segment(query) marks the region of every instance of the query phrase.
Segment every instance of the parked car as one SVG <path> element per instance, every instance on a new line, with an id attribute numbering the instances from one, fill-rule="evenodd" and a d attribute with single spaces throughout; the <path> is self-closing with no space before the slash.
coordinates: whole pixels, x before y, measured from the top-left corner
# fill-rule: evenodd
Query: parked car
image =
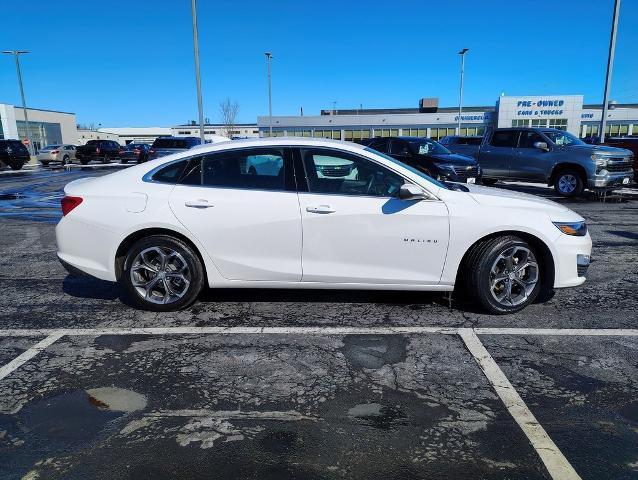
<path id="1" fill-rule="evenodd" d="M 140 163 L 148 161 L 149 157 L 149 153 L 151 148 L 150 145 L 141 143 L 131 143 L 121 148 L 119 154 L 122 163 L 126 163 L 129 161 L 134 161 Z"/>
<path id="2" fill-rule="evenodd" d="M 445 136 L 439 140 L 439 143 L 454 153 L 456 153 L 476 158 L 483 138 L 482 136 Z"/>
<path id="3" fill-rule="evenodd" d="M 623 148 L 632 152 L 634 157 L 633 172 L 634 170 L 634 182 L 638 182 L 638 137 L 613 137 L 609 138 L 605 138 L 604 145 L 620 148 Z"/>
<path id="4" fill-rule="evenodd" d="M 132 302 L 143 308 L 160 311 L 176 310 L 194 303 L 202 287 L 250 287 L 420 290 L 469 292 L 485 309 L 495 314 L 518 311 L 533 302 L 541 290 L 575 286 L 584 283 L 592 244 L 584 219 L 564 206 L 534 196 L 469 184 L 443 183 L 374 149 L 353 143 L 313 138 L 271 138 L 205 145 L 159 161 L 99 177 L 74 181 L 65 186 L 62 202 L 63 217 L 56 227 L 58 257 L 71 273 L 79 271 L 109 281 L 119 281 Z M 320 172 L 328 157 L 352 167 L 347 171 L 327 177 Z M 245 169 L 250 158 L 254 165 L 270 164 L 264 171 Z"/>
<path id="5" fill-rule="evenodd" d="M 391 138 L 382 138 L 364 139 L 360 143 L 383 153 L 387 154 L 400 161 L 425 173 L 433 178 L 448 181 L 457 182 L 480 183 L 481 175 L 480 167 L 474 158 L 453 153 L 442 145 L 431 139 L 418 137 L 393 137 Z"/>
<path id="6" fill-rule="evenodd" d="M 90 140 L 84 145 L 76 147 L 76 157 L 84 166 L 92 160 L 100 161 L 103 163 L 109 163 L 114 159 L 119 159 L 121 146 L 117 142 L 110 140 Z"/>
<path id="7" fill-rule="evenodd" d="M 149 152 L 149 159 L 153 159 L 187 150 L 193 147 L 201 144 L 201 139 L 198 137 L 175 137 L 168 136 L 164 137 L 158 137 L 153 143 Z"/>
<path id="8" fill-rule="evenodd" d="M 49 145 L 41 149 L 36 156 L 38 161 L 45 167 L 52 163 L 58 163 L 63 166 L 71 162 L 76 159 L 75 153 L 77 148 L 73 145 L 65 144 L 56 144 L 54 145 Z"/>
<path id="9" fill-rule="evenodd" d="M 477 156 L 483 171 L 483 183 L 488 184 L 501 179 L 543 183 L 554 187 L 557 193 L 567 197 L 580 195 L 585 188 L 594 189 L 612 189 L 631 183 L 633 178 L 633 154 L 628 150 L 612 147 L 586 144 L 571 133 L 556 129 L 514 128 L 498 128 L 485 135 Z"/>
<path id="10" fill-rule="evenodd" d="M 24 165 L 30 161 L 30 155 L 27 148 L 20 140 L 6 139 L 0 139 L 0 167 L 8 166 L 13 170 L 20 170 Z"/>

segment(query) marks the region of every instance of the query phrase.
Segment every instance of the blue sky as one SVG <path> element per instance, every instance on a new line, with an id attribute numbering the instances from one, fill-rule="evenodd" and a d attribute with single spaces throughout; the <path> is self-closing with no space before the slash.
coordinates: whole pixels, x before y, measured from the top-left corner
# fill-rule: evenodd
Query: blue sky
<path id="1" fill-rule="evenodd" d="M 273 115 L 296 115 L 303 106 L 305 115 L 315 114 L 337 102 L 337 108 L 363 108 L 416 107 L 419 97 L 439 97 L 441 107 L 458 105 L 459 49 L 467 46 L 465 105 L 493 105 L 499 94 L 584 94 L 586 103 L 600 102 L 602 98 L 613 0 L 541 0 L 403 1 L 352 1 L 198 0 L 204 114 L 214 122 L 220 121 L 219 102 L 228 96 L 240 104 L 239 120 L 249 122 L 268 112 L 265 50 L 273 51 Z M 197 118 L 190 8 L 190 0 L 75 0 L 30 0 L 2 13 L 0 48 L 31 50 L 21 61 L 28 106 L 75 112 L 79 122 L 105 126 L 170 126 Z M 623 102 L 638 102 L 638 0 L 624 0 L 622 4 L 611 98 Z M 4 55 L 0 59 L 0 103 L 21 104 L 13 60 Z"/>

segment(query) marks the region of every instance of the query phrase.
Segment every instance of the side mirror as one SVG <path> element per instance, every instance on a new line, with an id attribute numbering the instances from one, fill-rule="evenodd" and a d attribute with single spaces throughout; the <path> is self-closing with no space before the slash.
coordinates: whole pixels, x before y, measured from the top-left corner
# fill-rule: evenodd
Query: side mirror
<path id="1" fill-rule="evenodd" d="M 533 145 L 534 148 L 540 149 L 545 151 L 549 151 L 549 148 L 546 142 L 544 142 L 538 141 L 540 142 L 535 142 Z"/>
<path id="2" fill-rule="evenodd" d="M 412 184 L 404 184 L 400 187 L 399 194 L 399 198 L 403 200 L 409 201 L 416 200 L 424 200 L 430 198 L 421 188 L 416 185 Z"/>

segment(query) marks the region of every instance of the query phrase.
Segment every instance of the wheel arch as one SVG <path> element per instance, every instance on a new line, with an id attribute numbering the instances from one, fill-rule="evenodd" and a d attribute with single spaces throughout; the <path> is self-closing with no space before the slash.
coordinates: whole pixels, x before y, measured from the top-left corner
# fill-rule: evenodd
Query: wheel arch
<path id="1" fill-rule="evenodd" d="M 530 233 L 517 230 L 506 230 L 495 232 L 485 235 L 477 240 L 467 248 L 462 258 L 457 271 L 455 284 L 462 284 L 464 274 L 468 267 L 467 262 L 468 258 L 476 246 L 488 240 L 503 236 L 517 236 L 531 245 L 537 255 L 542 266 L 540 274 L 542 289 L 547 291 L 552 289 L 555 281 L 555 261 L 553 253 L 545 241 L 537 236 Z"/>
<path id="2" fill-rule="evenodd" d="M 114 268 L 116 279 L 119 281 L 123 272 L 126 255 L 129 249 L 134 243 L 143 238 L 153 235 L 166 235 L 174 237 L 182 241 L 191 247 L 197 255 L 201 263 L 204 273 L 204 277 L 208 284 L 208 277 L 207 264 L 202 253 L 196 244 L 184 234 L 168 228 L 158 227 L 150 227 L 138 230 L 131 233 L 121 241 L 116 251 Z"/>
<path id="3" fill-rule="evenodd" d="M 584 185 L 587 186 L 587 171 L 582 165 L 575 163 L 565 162 L 556 164 L 553 168 L 548 181 L 548 186 L 554 186 L 556 178 L 558 174 L 566 170 L 574 170 L 578 172 Z"/>

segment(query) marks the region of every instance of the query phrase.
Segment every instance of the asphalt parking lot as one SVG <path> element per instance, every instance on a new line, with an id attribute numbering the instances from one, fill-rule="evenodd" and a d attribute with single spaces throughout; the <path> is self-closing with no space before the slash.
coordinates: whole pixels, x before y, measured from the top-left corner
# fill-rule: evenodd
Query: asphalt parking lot
<path id="1" fill-rule="evenodd" d="M 3 298 L 0 325 L 0 479 L 78 478 L 141 479 L 207 478 L 304 479 L 373 478 L 412 479 L 637 479 L 638 471 L 638 190 L 625 189 L 622 198 L 561 200 L 588 220 L 595 247 L 588 282 L 580 288 L 558 291 L 550 300 L 509 316 L 490 316 L 438 294 L 387 292 L 250 290 L 209 290 L 188 310 L 167 314 L 137 311 L 121 301 L 119 287 L 102 281 L 69 277 L 56 260 L 54 231 L 62 185 L 78 177 L 105 174 L 121 165 L 97 166 L 0 172 L 0 280 Z M 553 190 L 533 185 L 512 184 L 500 186 L 555 199 Z"/>

